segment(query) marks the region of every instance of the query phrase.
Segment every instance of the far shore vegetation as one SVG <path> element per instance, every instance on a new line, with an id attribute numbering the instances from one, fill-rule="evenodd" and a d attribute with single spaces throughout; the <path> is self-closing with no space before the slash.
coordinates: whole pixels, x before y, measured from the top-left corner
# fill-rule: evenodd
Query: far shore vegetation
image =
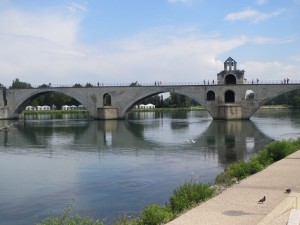
<path id="1" fill-rule="evenodd" d="M 216 177 L 214 185 L 206 184 L 193 180 L 187 181 L 173 191 L 173 195 L 169 197 L 169 202 L 164 205 L 160 205 L 153 203 L 145 207 L 137 218 L 133 219 L 129 218 L 124 213 L 120 219 L 114 220 L 114 225 L 157 225 L 166 223 L 174 219 L 186 211 L 217 195 L 227 188 L 239 181 L 262 170 L 271 164 L 286 157 L 300 149 L 300 138 L 293 140 L 282 140 L 273 142 L 265 146 L 266 147 L 255 156 L 246 161 L 241 160 L 228 166 L 224 171 Z M 83 225 L 87 224 L 94 225 L 104 225 L 105 223 L 100 220 L 94 220 L 89 217 L 82 217 L 78 215 L 73 216 L 71 215 L 72 207 L 68 207 L 60 216 L 54 216 L 50 215 L 44 221 L 36 223 L 36 225 Z"/>

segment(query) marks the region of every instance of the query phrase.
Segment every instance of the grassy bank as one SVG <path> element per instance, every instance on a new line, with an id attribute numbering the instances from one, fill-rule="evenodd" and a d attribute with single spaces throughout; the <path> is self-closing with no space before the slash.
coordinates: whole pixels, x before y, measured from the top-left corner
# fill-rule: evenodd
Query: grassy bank
<path id="1" fill-rule="evenodd" d="M 207 200 L 218 194 L 217 189 L 213 186 L 194 181 L 188 181 L 173 191 L 173 195 L 169 198 L 169 202 L 162 206 L 155 204 L 151 204 L 145 207 L 138 218 L 134 219 L 129 219 L 124 215 L 120 219 L 115 221 L 113 225 L 156 225 L 166 223 L 175 218 L 183 212 L 197 205 L 198 204 Z M 300 138 L 296 140 L 287 140 L 275 141 L 268 145 L 256 156 L 246 161 L 239 161 L 227 167 L 224 171 L 216 177 L 216 185 L 220 185 L 224 187 L 229 187 L 238 180 L 241 180 L 264 169 L 269 165 L 277 161 L 282 159 L 300 149 Z M 49 217 L 43 222 L 36 224 L 39 225 L 57 225 L 61 224 L 66 225 L 80 224 L 103 225 L 105 224 L 100 221 L 95 221 L 88 217 L 72 216 L 70 215 L 70 211 L 68 208 L 62 216 L 56 217 Z"/>
<path id="2" fill-rule="evenodd" d="M 291 109 L 295 108 L 288 105 L 264 105 L 263 107 L 262 105 L 260 109 Z"/>
<path id="3" fill-rule="evenodd" d="M 177 108 L 161 108 L 145 109 L 132 109 L 131 112 L 164 112 L 181 111 L 200 111 L 207 110 L 202 106 L 192 106 L 194 107 Z"/>
<path id="4" fill-rule="evenodd" d="M 33 115 L 47 115 L 45 114 L 54 115 L 71 114 L 87 114 L 88 116 L 88 111 L 86 110 L 39 110 L 37 111 L 25 111 L 23 112 L 24 116 Z"/>

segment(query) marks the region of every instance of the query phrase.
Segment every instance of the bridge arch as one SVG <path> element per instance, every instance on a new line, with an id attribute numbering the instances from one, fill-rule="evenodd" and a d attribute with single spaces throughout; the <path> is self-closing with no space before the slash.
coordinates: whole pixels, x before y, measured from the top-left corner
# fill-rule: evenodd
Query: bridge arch
<path id="1" fill-rule="evenodd" d="M 206 104 L 205 103 L 205 96 L 201 97 L 199 97 L 199 93 L 195 92 L 192 93 L 189 88 L 188 86 L 184 88 L 183 88 L 179 86 L 174 88 L 173 86 L 172 88 L 168 87 L 161 86 L 160 85 L 159 90 L 154 91 L 150 87 L 149 92 L 145 93 L 146 92 L 140 92 L 140 93 L 136 95 L 136 97 L 131 99 L 130 101 L 125 104 L 127 105 L 121 108 L 120 113 L 125 115 L 139 102 L 149 97 L 161 94 L 163 93 L 172 92 L 182 95 L 183 95 L 196 102 L 202 105 Z M 205 93 L 202 94 L 205 95 Z"/>
<path id="2" fill-rule="evenodd" d="M 231 90 L 227 90 L 225 93 L 225 103 L 234 103 L 235 101 L 235 93 Z"/>
<path id="3" fill-rule="evenodd" d="M 35 99 L 40 96 L 51 93 L 60 93 L 70 97 L 74 99 L 82 105 L 89 111 L 91 111 L 87 108 L 86 107 L 86 102 L 82 101 L 84 100 L 79 99 L 75 96 L 71 94 L 72 92 L 69 93 L 65 91 L 61 91 L 58 89 L 44 89 L 46 90 L 40 89 L 26 89 L 28 90 L 23 90 L 24 92 L 22 96 L 19 96 L 18 101 L 19 99 L 19 104 L 14 107 L 10 107 L 13 109 L 13 114 L 17 115 L 21 114 L 24 109 Z"/>
<path id="4" fill-rule="evenodd" d="M 228 74 L 227 76 L 226 74 L 225 80 L 225 84 L 236 84 L 237 82 L 236 76 L 232 74 Z"/>

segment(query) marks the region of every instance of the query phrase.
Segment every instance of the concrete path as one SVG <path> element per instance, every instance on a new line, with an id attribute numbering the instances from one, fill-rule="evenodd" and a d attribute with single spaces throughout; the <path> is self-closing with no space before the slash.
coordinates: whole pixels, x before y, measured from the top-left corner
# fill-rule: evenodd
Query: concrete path
<path id="1" fill-rule="evenodd" d="M 287 224 L 289 213 L 291 208 L 300 208 L 300 195 L 297 194 L 300 193 L 300 150 L 286 158 L 271 165 L 262 171 L 245 179 L 240 183 L 229 188 L 219 195 L 194 208 L 172 221 L 167 225 L 244 225 L 269 224 L 276 225 Z M 266 201 L 260 205 L 257 201 L 266 195 Z M 292 188 L 291 194 L 284 193 L 287 188 Z"/>

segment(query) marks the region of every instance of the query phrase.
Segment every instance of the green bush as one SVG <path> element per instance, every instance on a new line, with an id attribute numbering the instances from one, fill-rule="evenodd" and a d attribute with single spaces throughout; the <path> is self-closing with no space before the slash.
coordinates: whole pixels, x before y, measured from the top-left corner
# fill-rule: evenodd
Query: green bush
<path id="1" fill-rule="evenodd" d="M 186 182 L 182 185 L 179 188 L 175 189 L 173 194 L 170 198 L 170 206 L 174 214 L 175 213 L 179 213 L 186 209 L 187 209 L 198 203 L 202 202 L 211 197 L 215 194 L 215 189 L 210 187 L 209 185 L 193 181 L 188 181 L 190 182 Z"/>
<path id="2" fill-rule="evenodd" d="M 89 217 L 81 217 L 78 215 L 72 217 L 71 214 L 71 208 L 67 208 L 62 216 L 55 217 L 51 215 L 42 222 L 40 223 L 36 223 L 36 225 L 102 225 L 104 224 L 100 221 L 99 220 L 95 221 Z"/>
<path id="3" fill-rule="evenodd" d="M 266 167 L 271 164 L 273 163 L 273 159 L 272 159 L 269 154 L 266 150 L 262 150 L 264 151 L 259 152 L 256 158 L 259 162 L 259 163 L 265 167 Z"/>
<path id="4" fill-rule="evenodd" d="M 280 141 L 272 142 L 271 144 L 267 145 L 265 149 L 272 160 L 274 162 L 275 162 L 284 158 L 295 151 L 295 146 L 291 140 L 290 141 L 286 140 L 284 140 Z"/>
<path id="5" fill-rule="evenodd" d="M 123 214 L 120 219 L 114 221 L 114 225 L 138 225 L 138 219 L 128 219 L 126 215 Z"/>
<path id="6" fill-rule="evenodd" d="M 144 209 L 139 219 L 138 225 L 157 225 L 168 222 L 169 221 L 173 218 L 173 213 L 172 213 L 170 208 L 166 206 L 160 206 L 155 204 L 151 204 Z"/>
<path id="7" fill-rule="evenodd" d="M 246 163 L 247 173 L 249 175 L 255 174 L 256 173 L 264 169 L 264 165 L 261 164 L 257 158 L 253 158 L 248 162 Z"/>
<path id="8" fill-rule="evenodd" d="M 262 151 L 255 157 L 251 159 L 247 162 L 241 160 L 227 167 L 224 172 L 218 175 L 214 181 L 218 184 L 222 184 L 228 186 L 234 183 L 232 178 L 236 178 L 239 180 L 243 179 L 262 170 L 267 166 L 273 163 L 286 157 L 291 154 L 300 149 L 300 137 L 296 140 L 284 140 L 273 142 L 265 147 L 263 151 Z"/>

